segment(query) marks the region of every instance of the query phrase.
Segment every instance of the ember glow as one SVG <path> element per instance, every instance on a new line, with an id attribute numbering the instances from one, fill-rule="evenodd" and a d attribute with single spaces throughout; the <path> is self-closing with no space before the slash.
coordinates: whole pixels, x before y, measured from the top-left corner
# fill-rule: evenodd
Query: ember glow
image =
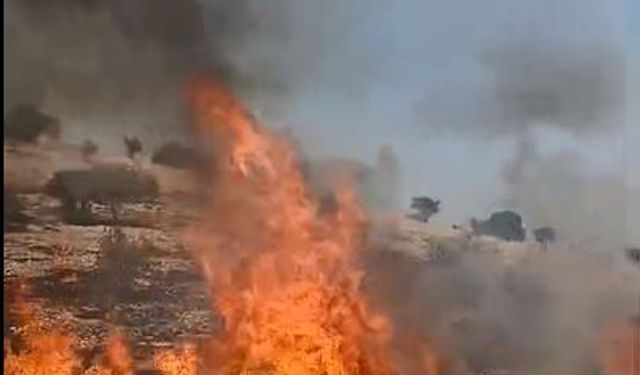
<path id="1" fill-rule="evenodd" d="M 400 373 L 391 349 L 392 332 L 388 318 L 372 309 L 360 289 L 362 273 L 357 258 L 364 232 L 365 218 L 349 181 L 344 181 L 344 188 L 335 193 L 336 209 L 327 214 L 322 214 L 318 202 L 311 194 L 298 168 L 297 158 L 289 141 L 267 132 L 226 89 L 210 81 L 200 81 L 192 87 L 193 101 L 198 118 L 199 131 L 214 138 L 220 151 L 217 177 L 213 189 L 212 206 L 207 220 L 191 234 L 190 239 L 200 258 L 214 297 L 215 307 L 224 318 L 224 330 L 217 338 L 207 367 L 214 373 L 229 374 L 350 374 L 383 375 Z M 431 354 L 422 373 L 431 375 L 440 374 Z"/>

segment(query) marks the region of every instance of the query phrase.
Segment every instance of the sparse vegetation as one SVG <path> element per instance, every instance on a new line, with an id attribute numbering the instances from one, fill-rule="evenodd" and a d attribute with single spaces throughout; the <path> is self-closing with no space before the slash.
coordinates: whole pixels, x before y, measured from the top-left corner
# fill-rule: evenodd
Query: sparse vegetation
<path id="1" fill-rule="evenodd" d="M 160 200 L 156 177 L 126 163 L 113 162 L 109 155 L 79 168 L 87 158 L 99 151 L 94 139 L 87 140 L 80 148 L 62 144 L 54 147 L 41 147 L 20 142 L 5 145 L 5 158 L 9 155 L 14 174 L 5 175 L 5 228 L 14 231 L 5 235 L 5 285 L 16 279 L 24 280 L 30 287 L 29 294 L 25 296 L 30 303 L 43 303 L 41 314 L 47 328 L 71 329 L 77 341 L 70 347 L 63 340 L 57 349 L 39 341 L 29 348 L 21 344 L 20 331 L 21 324 L 4 309 L 5 371 L 16 374 L 25 374 L 34 369 L 24 361 L 64 357 L 70 351 L 82 357 L 69 374 L 114 374 L 90 364 L 113 365 L 101 352 L 108 330 L 114 326 L 137 327 L 130 332 L 132 353 L 143 358 L 155 353 L 152 347 L 165 345 L 177 335 L 209 333 L 213 318 L 197 271 L 179 251 L 159 253 L 158 246 L 177 247 L 181 246 L 177 228 L 172 224 L 176 217 L 183 220 L 182 200 L 165 211 L 165 200 Z M 102 234 L 100 225 L 113 225 L 111 205 L 119 205 L 117 228 L 108 228 Z M 172 356 L 162 361 L 165 368 L 182 368 L 182 364 L 171 367 Z M 185 319 L 173 321 L 173 316 L 185 314 L 190 313 Z M 5 295 L 4 301 L 10 309 L 14 303 Z M 50 179 L 57 171 L 66 176 Z M 38 172 L 37 180 L 29 175 L 34 171 Z M 160 257 L 161 261 L 150 260 L 150 256 Z M 28 180 L 28 189 L 24 188 L 23 180 Z M 8 368 L 6 359 L 10 354 L 11 362 Z M 163 231 L 155 229 L 161 224 Z M 57 370 L 50 366 L 46 371 Z"/>
<path id="2" fill-rule="evenodd" d="M 100 289 L 101 296 L 105 297 L 108 304 L 112 306 L 128 298 L 133 290 L 132 287 L 136 277 L 143 266 L 154 252 L 155 248 L 151 241 L 144 238 L 133 238 L 129 236 L 119 227 L 111 227 L 106 229 L 99 243 L 100 250 L 96 264 L 96 287 Z"/>
<path id="3" fill-rule="evenodd" d="M 52 246 L 54 268 L 59 269 L 65 269 L 69 267 L 70 263 L 70 258 L 74 251 L 74 247 L 69 243 L 57 243 Z"/>

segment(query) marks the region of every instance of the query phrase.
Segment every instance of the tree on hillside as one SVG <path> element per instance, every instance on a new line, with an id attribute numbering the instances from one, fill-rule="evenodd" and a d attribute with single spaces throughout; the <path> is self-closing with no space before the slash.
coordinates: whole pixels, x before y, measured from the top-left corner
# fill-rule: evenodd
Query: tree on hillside
<path id="1" fill-rule="evenodd" d="M 421 196 L 412 198 L 411 208 L 416 212 L 410 214 L 410 217 L 421 222 L 427 223 L 431 217 L 440 211 L 440 200 L 434 200 L 426 196 Z"/>

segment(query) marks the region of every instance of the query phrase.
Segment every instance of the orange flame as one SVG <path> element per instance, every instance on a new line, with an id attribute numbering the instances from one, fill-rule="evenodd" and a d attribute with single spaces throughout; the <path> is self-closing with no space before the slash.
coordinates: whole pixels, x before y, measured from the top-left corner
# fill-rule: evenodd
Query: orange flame
<path id="1" fill-rule="evenodd" d="M 154 367 L 160 371 L 165 375 L 194 375 L 198 374 L 199 360 L 194 347 L 189 345 L 178 351 L 169 350 L 158 353 L 154 358 Z"/>
<path id="2" fill-rule="evenodd" d="M 96 375 L 132 375 L 132 362 L 123 335 L 117 333 L 110 336 L 107 345 L 107 365 L 94 365 L 84 370 L 82 364 L 82 358 L 78 353 L 75 338 L 62 331 L 48 328 L 42 322 L 37 305 L 27 303 L 19 294 L 13 310 L 21 324 L 19 334 L 19 343 L 23 344 L 18 352 L 11 347 L 12 340 L 5 338 L 4 373 L 14 375 L 71 375 L 75 374 Z"/>
<path id="3" fill-rule="evenodd" d="M 638 365 L 637 359 L 640 355 L 638 343 L 638 339 L 637 332 L 633 332 L 637 328 L 630 324 L 623 324 L 619 323 L 611 324 L 606 326 L 601 336 L 599 353 L 604 375 L 635 375 L 639 369 L 633 367 Z"/>
<path id="4" fill-rule="evenodd" d="M 194 84 L 191 91 L 200 133 L 213 138 L 219 148 L 220 163 L 213 189 L 212 207 L 207 221 L 190 234 L 190 242 L 199 254 L 213 293 L 215 304 L 225 321 L 224 330 L 217 340 L 207 367 L 217 374 L 342 375 L 385 375 L 398 373 L 390 350 L 391 329 L 388 319 L 372 310 L 360 289 L 362 272 L 357 264 L 356 254 L 363 234 L 364 216 L 351 185 L 336 193 L 337 211 L 322 216 L 298 168 L 293 146 L 285 139 L 267 132 L 233 95 L 215 82 L 203 80 Z M 437 366 L 430 361 L 424 373 L 437 374 Z"/>
<path id="5" fill-rule="evenodd" d="M 372 310 L 360 289 L 362 274 L 357 258 L 364 232 L 365 216 L 358 203 L 352 184 L 344 180 L 344 187 L 335 193 L 335 210 L 323 214 L 299 171 L 294 148 L 287 139 L 268 133 L 229 92 L 214 82 L 205 80 L 194 84 L 191 92 L 200 132 L 215 140 L 219 149 L 217 173 L 213 185 L 212 207 L 207 219 L 191 231 L 189 238 L 198 255 L 213 294 L 216 307 L 225 320 L 224 329 L 213 342 L 210 355 L 198 356 L 193 346 L 159 353 L 154 358 L 154 366 L 164 375 L 194 375 L 204 370 L 216 375 L 276 374 L 281 375 L 393 375 L 404 373 L 431 375 L 441 375 L 443 362 L 423 341 L 415 344 L 417 370 L 401 372 L 391 348 L 391 326 L 387 317 Z M 108 340 L 104 364 L 83 369 L 73 338 L 56 331 L 45 330 L 31 307 L 19 302 L 16 310 L 23 319 L 25 348 L 19 352 L 5 351 L 4 372 L 14 375 L 133 375 L 133 364 L 123 334 L 116 333 Z"/>
<path id="6" fill-rule="evenodd" d="M 11 347 L 16 341 L 5 337 L 4 373 L 11 375 L 134 375 L 133 359 L 131 358 L 125 335 L 118 331 L 112 332 L 107 341 L 103 361 L 85 367 L 76 347 L 76 341 L 73 336 L 58 330 L 47 328 L 40 319 L 38 306 L 26 303 L 20 296 L 13 309 L 20 321 L 20 327 L 18 344 L 22 344 L 20 350 L 16 351 Z M 153 366 L 161 375 L 196 375 L 199 362 L 193 346 L 187 346 L 181 350 L 160 352 L 154 357 Z"/>

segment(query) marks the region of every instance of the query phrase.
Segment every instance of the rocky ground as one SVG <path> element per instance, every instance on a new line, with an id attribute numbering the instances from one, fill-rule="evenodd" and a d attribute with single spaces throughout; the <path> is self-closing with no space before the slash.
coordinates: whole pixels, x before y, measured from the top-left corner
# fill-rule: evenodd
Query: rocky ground
<path id="1" fill-rule="evenodd" d="M 100 346 L 111 330 L 119 326 L 128 333 L 134 356 L 142 366 L 156 349 L 214 333 L 216 320 L 211 311 L 210 300 L 192 256 L 183 244 L 182 235 L 185 225 L 192 220 L 195 211 L 193 203 L 174 191 L 166 191 L 167 186 L 181 179 L 164 174 L 164 193 L 155 203 L 123 204 L 118 223 L 114 222 L 107 207 L 92 205 L 92 222 L 85 225 L 71 225 L 64 221 L 59 200 L 42 193 L 42 186 L 54 170 L 82 166 L 79 154 L 69 147 L 53 149 L 30 147 L 5 147 L 5 207 L 4 265 L 5 309 L 10 308 L 13 297 L 19 293 L 28 301 L 37 303 L 42 307 L 46 325 L 67 327 L 74 332 L 82 348 L 90 351 Z M 5 335 L 18 328 L 10 315 L 5 311 Z M 18 284 L 26 286 L 23 291 Z"/>
<path id="2" fill-rule="evenodd" d="M 54 171 L 88 166 L 78 149 L 70 146 L 49 147 L 35 146 L 5 146 L 5 234 L 4 238 L 5 338 L 19 327 L 7 309 L 11 307 L 17 294 L 39 305 L 46 324 L 52 327 L 67 327 L 77 338 L 80 346 L 90 355 L 98 352 L 113 329 L 122 328 L 128 335 L 133 355 L 140 369 L 149 369 L 151 355 L 159 349 L 176 345 L 183 341 L 198 341 L 214 334 L 219 323 L 211 308 L 211 301 L 193 256 L 183 240 L 185 227 L 197 220 L 202 201 L 198 199 L 193 176 L 186 172 L 158 166 L 147 166 L 159 179 L 161 195 L 155 202 L 123 204 L 117 223 L 106 206 L 93 204 L 91 220 L 79 225 L 70 224 L 64 218 L 60 201 L 43 193 L 43 186 Z M 508 243 L 485 237 L 475 237 L 463 229 L 421 224 L 404 218 L 376 218 L 372 223 L 369 239 L 371 251 L 367 257 L 368 274 L 364 283 L 379 291 L 388 288 L 388 295 L 395 296 L 402 294 L 390 286 L 390 280 L 398 281 L 398 275 L 409 285 L 422 277 L 425 268 L 441 273 L 465 251 L 497 254 L 506 268 L 495 270 L 506 273 L 533 252 L 546 251 L 540 245 L 533 243 Z M 446 318 L 455 322 L 469 320 L 467 312 L 450 309 Z M 105 158 L 101 162 L 128 163 L 127 159 Z M 375 275 L 370 282 L 367 277 Z"/>
<path id="3" fill-rule="evenodd" d="M 65 221 L 60 201 L 43 193 L 43 187 L 54 171 L 87 167 L 89 163 L 131 163 L 127 159 L 106 157 L 83 160 L 79 148 L 70 146 L 5 146 L 5 210 L 4 273 L 6 309 L 11 307 L 12 299 L 17 293 L 41 306 L 46 325 L 67 327 L 77 338 L 81 347 L 90 353 L 98 351 L 113 328 L 123 328 L 128 334 L 134 357 L 143 369 L 157 349 L 174 345 L 184 340 L 195 341 L 215 333 L 216 318 L 211 312 L 211 304 L 194 259 L 181 238 L 185 227 L 197 218 L 198 202 L 194 200 L 194 180 L 185 172 L 158 166 L 148 166 L 159 179 L 161 196 L 156 202 L 126 204 L 121 207 L 118 222 L 114 222 L 108 207 L 93 204 L 91 219 L 81 225 L 72 225 Z M 380 249 L 394 249 L 390 257 L 407 256 L 417 263 L 447 261 L 449 248 L 462 249 L 469 240 L 462 231 L 433 229 L 407 220 L 393 218 L 374 222 L 370 240 Z M 5 326 L 5 336 L 18 328 L 9 313 Z M 396 261 L 382 254 L 377 258 L 385 264 Z"/>
<path id="4" fill-rule="evenodd" d="M 194 259 L 182 238 L 185 228 L 197 219 L 199 203 L 195 198 L 193 179 L 185 172 L 158 166 L 149 166 L 160 182 L 161 197 L 155 202 L 123 204 L 116 223 L 108 207 L 92 203 L 90 219 L 80 225 L 70 224 L 64 217 L 61 202 L 43 192 L 43 187 L 56 170 L 86 168 L 90 162 L 111 163 L 130 163 L 127 159 L 108 157 L 87 162 L 82 159 L 79 148 L 70 146 L 22 146 L 5 146 L 5 216 L 4 261 L 5 309 L 10 309 L 14 298 L 19 294 L 30 302 L 37 302 L 47 325 L 54 327 L 64 326 L 76 336 L 81 347 L 89 352 L 97 352 L 113 329 L 122 328 L 128 334 L 134 357 L 143 368 L 157 349 L 174 345 L 184 340 L 195 341 L 215 333 L 217 319 L 211 312 L 211 302 Z M 392 225 L 383 220 L 374 225 L 372 240 L 383 248 L 392 248 L 418 261 L 429 261 L 441 257 L 442 249 L 430 243 L 422 227 L 395 228 L 407 222 L 394 220 Z M 18 329 L 18 325 L 5 310 L 5 336 Z M 460 237 L 460 233 L 450 233 L 439 236 L 444 239 Z"/>

